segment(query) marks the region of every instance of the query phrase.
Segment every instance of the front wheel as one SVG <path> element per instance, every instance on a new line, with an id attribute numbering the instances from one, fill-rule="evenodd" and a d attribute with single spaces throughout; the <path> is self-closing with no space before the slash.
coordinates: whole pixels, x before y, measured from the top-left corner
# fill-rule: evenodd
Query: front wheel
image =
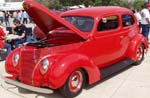
<path id="1" fill-rule="evenodd" d="M 84 86 L 85 82 L 85 78 L 84 71 L 80 69 L 76 69 L 78 70 L 73 71 L 67 80 L 63 87 L 60 88 L 60 91 L 65 97 L 70 98 L 74 97 L 81 93 L 82 90 Z"/>
<path id="2" fill-rule="evenodd" d="M 141 64 L 142 60 L 143 62 L 144 56 L 144 45 L 142 44 L 137 48 L 136 53 L 136 59 L 137 59 L 135 63 L 135 65 L 137 65 Z"/>

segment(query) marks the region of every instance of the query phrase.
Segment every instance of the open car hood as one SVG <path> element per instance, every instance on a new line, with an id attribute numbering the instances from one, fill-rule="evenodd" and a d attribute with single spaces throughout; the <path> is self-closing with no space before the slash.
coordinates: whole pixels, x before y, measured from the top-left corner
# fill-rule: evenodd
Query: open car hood
<path id="1" fill-rule="evenodd" d="M 80 36 L 85 39 L 87 39 L 87 35 L 86 35 L 79 30 L 75 27 L 63 19 L 59 16 L 57 15 L 53 12 L 47 8 L 41 5 L 33 0 L 25 0 L 23 4 L 23 6 L 25 10 L 29 15 L 38 27 L 47 35 L 49 32 L 50 31 L 60 27 L 64 27 L 69 29 L 71 30 Z"/>

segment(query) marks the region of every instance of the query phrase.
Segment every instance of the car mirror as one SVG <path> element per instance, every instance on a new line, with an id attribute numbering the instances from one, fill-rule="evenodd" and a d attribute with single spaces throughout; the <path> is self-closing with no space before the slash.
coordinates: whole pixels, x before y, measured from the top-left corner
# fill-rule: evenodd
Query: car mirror
<path id="1" fill-rule="evenodd" d="M 107 23 L 107 18 L 102 18 L 102 22 L 105 23 Z"/>

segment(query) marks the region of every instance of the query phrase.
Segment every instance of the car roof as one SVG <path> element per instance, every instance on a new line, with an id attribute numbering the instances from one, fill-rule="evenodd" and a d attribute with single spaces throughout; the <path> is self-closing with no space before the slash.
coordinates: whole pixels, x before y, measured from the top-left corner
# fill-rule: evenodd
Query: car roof
<path id="1" fill-rule="evenodd" d="M 86 16 L 93 17 L 102 16 L 106 14 L 112 13 L 116 13 L 120 12 L 118 13 L 125 12 L 123 13 L 129 12 L 129 13 L 133 12 L 129 9 L 123 7 L 115 6 L 103 6 L 99 7 L 94 7 L 84 8 L 78 9 L 67 11 L 61 14 L 61 16 L 73 16 L 71 15 L 76 16 Z"/>

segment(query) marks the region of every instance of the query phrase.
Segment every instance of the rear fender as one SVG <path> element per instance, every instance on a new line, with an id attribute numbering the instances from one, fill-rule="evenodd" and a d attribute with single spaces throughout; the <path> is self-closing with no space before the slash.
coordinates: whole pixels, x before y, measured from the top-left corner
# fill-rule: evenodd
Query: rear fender
<path id="1" fill-rule="evenodd" d="M 144 44 L 146 51 L 148 51 L 148 43 L 144 36 L 140 34 L 137 34 L 134 38 L 134 40 L 133 38 L 129 44 L 129 46 L 127 50 L 126 55 L 127 57 L 132 59 L 132 60 L 136 61 L 136 51 L 138 47 L 142 44 Z"/>

